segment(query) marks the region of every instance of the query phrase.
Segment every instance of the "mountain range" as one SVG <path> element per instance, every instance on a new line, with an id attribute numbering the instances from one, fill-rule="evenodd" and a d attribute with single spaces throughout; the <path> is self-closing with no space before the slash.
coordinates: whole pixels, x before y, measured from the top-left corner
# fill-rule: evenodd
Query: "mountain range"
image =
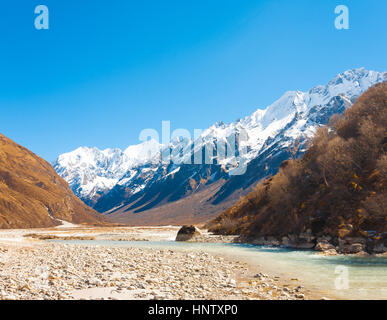
<path id="1" fill-rule="evenodd" d="M 372 71 L 361 68 L 346 71 L 336 76 L 325 85 L 319 85 L 305 92 L 299 91 L 288 91 L 279 99 L 264 109 L 258 109 L 251 115 L 228 124 L 220 122 L 211 126 L 194 139 L 181 136 L 176 136 L 165 144 L 153 139 L 137 145 L 129 146 L 126 150 L 114 149 L 99 150 L 98 148 L 80 147 L 74 151 L 60 155 L 53 165 L 58 174 L 67 181 L 76 195 L 87 204 L 117 222 L 146 225 L 165 224 L 197 223 L 204 222 L 215 216 L 251 190 L 262 178 L 276 174 L 283 160 L 302 155 L 305 151 L 311 138 L 318 127 L 327 124 L 332 115 L 342 113 L 354 104 L 355 100 L 370 87 L 380 82 L 387 81 L 387 73 Z"/>

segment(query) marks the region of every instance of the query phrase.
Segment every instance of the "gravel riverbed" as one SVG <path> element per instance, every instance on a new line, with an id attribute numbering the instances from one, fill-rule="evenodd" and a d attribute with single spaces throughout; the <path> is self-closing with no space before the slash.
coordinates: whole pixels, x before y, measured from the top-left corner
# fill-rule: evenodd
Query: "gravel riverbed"
<path id="1" fill-rule="evenodd" d="M 0 299 L 194 299 L 305 299 L 302 286 L 289 286 L 280 285 L 278 280 L 262 273 L 252 274 L 246 264 L 203 252 L 188 253 L 169 250 L 160 250 L 149 248 L 125 248 L 54 243 L 39 241 L 26 242 L 0 243 Z"/>

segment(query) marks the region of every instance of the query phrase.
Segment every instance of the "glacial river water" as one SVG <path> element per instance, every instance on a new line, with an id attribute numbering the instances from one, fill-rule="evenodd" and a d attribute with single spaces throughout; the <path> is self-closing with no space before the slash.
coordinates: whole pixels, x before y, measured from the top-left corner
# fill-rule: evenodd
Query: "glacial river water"
<path id="1" fill-rule="evenodd" d="M 295 278 L 299 279 L 300 284 L 311 290 L 329 298 L 350 299 L 387 299 L 387 257 L 373 257 L 335 256 L 323 256 L 313 251 L 305 250 L 292 250 L 280 248 L 273 248 L 244 244 L 200 243 L 192 243 L 169 241 L 122 241 L 100 240 L 65 240 L 56 242 L 78 244 L 109 246 L 166 249 L 192 252 L 196 250 L 204 251 L 213 254 L 222 255 L 226 257 L 248 263 L 253 269 L 260 270 L 274 276 L 279 276 L 283 279 L 288 280 Z"/>

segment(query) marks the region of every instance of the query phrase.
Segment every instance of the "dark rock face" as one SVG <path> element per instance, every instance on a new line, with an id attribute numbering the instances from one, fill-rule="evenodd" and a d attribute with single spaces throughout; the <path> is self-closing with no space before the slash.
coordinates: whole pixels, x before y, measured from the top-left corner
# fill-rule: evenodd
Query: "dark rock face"
<path id="1" fill-rule="evenodd" d="M 185 225 L 179 230 L 176 239 L 176 241 L 187 241 L 191 240 L 195 237 L 201 235 L 200 231 L 194 226 L 192 225 L 189 226 Z"/>
<path id="2" fill-rule="evenodd" d="M 327 236 L 315 237 L 309 232 L 298 234 L 297 236 L 293 234 L 281 237 L 267 236 L 254 239 L 245 238 L 241 238 L 243 242 L 250 242 L 257 245 L 262 245 L 274 247 L 281 247 L 295 249 L 313 249 L 322 252 L 327 255 L 344 254 L 379 254 L 387 252 L 387 247 L 382 240 L 376 242 L 366 238 L 360 237 L 355 237 L 337 238 L 326 235 Z"/>

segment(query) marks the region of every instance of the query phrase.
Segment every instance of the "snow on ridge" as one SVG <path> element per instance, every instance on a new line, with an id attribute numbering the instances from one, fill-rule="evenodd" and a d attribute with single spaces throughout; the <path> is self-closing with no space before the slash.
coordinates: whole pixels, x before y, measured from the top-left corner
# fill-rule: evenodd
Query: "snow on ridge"
<path id="1" fill-rule="evenodd" d="M 229 124 L 219 122 L 204 130 L 196 144 L 195 148 L 201 148 L 206 144 L 216 141 L 224 141 L 231 135 L 243 130 L 247 131 L 248 139 L 244 142 L 249 148 L 250 152 L 243 157 L 249 161 L 253 159 L 268 148 L 268 140 L 272 143 L 281 143 L 284 147 L 300 135 L 311 136 L 319 124 L 317 120 L 312 120 L 312 115 L 317 119 L 320 111 L 329 108 L 332 100 L 339 96 L 347 108 L 359 96 L 371 86 L 379 82 L 387 81 L 387 72 L 369 71 L 363 68 L 347 70 L 339 74 L 325 85 L 318 85 L 305 92 L 299 91 L 287 91 L 276 101 L 264 109 L 258 109 L 249 116 Z M 153 139 L 139 144 L 130 146 L 123 151 L 117 148 L 101 150 L 97 148 L 80 147 L 71 152 L 60 155 L 54 164 L 56 170 L 70 185 L 76 194 L 84 198 L 90 198 L 99 193 L 105 193 L 116 185 L 125 185 L 137 177 L 143 176 L 143 183 L 137 186 L 133 192 L 144 189 L 147 182 L 157 170 L 148 170 L 144 167 L 156 168 L 161 165 L 160 160 L 161 149 L 165 147 Z M 178 141 L 174 139 L 168 147 L 176 148 L 180 146 Z M 236 160 L 234 158 L 222 161 L 223 166 Z"/>
<path id="2" fill-rule="evenodd" d="M 159 156 L 162 145 L 155 140 L 151 139 L 140 144 L 130 146 L 124 151 L 124 155 L 132 162 L 131 166 L 133 167 L 150 162 L 158 158 Z"/>

